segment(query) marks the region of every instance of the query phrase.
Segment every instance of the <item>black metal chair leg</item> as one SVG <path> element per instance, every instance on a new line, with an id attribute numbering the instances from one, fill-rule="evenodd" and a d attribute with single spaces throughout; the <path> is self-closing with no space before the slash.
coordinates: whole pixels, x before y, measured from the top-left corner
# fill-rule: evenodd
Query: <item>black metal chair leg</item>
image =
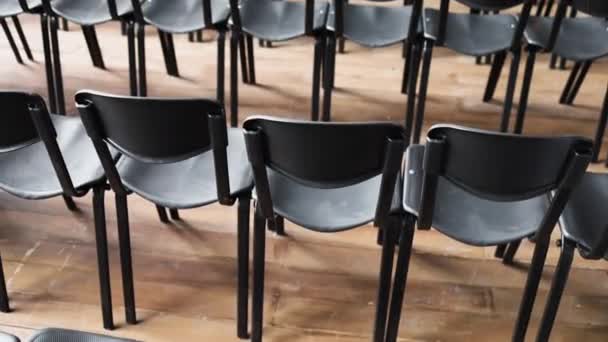
<path id="1" fill-rule="evenodd" d="M 16 59 L 19 64 L 23 64 L 23 61 L 20 53 L 12 35 L 8 26 L 5 19 L 4 18 L 0 18 L 0 23 L 3 29 L 8 41 Z"/>
<path id="2" fill-rule="evenodd" d="M 130 235 L 127 200 L 127 196 L 116 194 L 115 198 L 116 202 L 117 220 L 120 251 L 123 291 L 125 310 L 126 320 L 128 324 L 137 324 L 133 276 Z"/>
<path id="3" fill-rule="evenodd" d="M 168 71 L 168 74 L 175 77 L 179 77 L 179 73 L 176 54 L 175 49 L 173 35 L 169 33 L 165 33 L 164 36 L 166 44 L 167 50 L 167 55 L 170 67 Z"/>
<path id="4" fill-rule="evenodd" d="M 249 83 L 252 84 L 256 84 L 255 62 L 254 49 L 253 38 L 251 35 L 247 35 L 246 38 L 247 51 L 248 63 L 249 79 Z"/>
<path id="5" fill-rule="evenodd" d="M 165 208 L 161 206 L 157 205 L 156 204 L 156 208 L 160 221 L 163 223 L 169 223 L 169 219 Z"/>
<path id="6" fill-rule="evenodd" d="M 397 258 L 391 300 L 390 304 L 386 335 L 386 342 L 395 342 L 398 337 L 398 333 L 407 281 L 407 277 L 409 269 L 409 265 L 412 248 L 414 232 L 415 218 L 409 214 L 404 219 L 405 225 L 400 237 L 399 246 L 399 250 Z"/>
<path id="7" fill-rule="evenodd" d="M 549 341 L 550 334 L 558 311 L 563 292 L 564 292 L 570 271 L 574 256 L 575 244 L 565 238 L 562 248 L 559 260 L 555 270 L 551 287 L 536 339 L 537 342 L 545 342 Z"/>
<path id="8" fill-rule="evenodd" d="M 504 256 L 508 244 L 501 244 L 496 247 L 494 255 L 495 258 L 500 258 L 501 260 Z"/>
<path id="9" fill-rule="evenodd" d="M 549 69 L 554 69 L 556 68 L 558 56 L 557 55 L 553 53 L 554 54 L 551 54 L 549 67 L 551 68 Z"/>
<path id="10" fill-rule="evenodd" d="M 237 303 L 237 336 L 242 339 L 249 339 L 248 328 L 248 304 L 249 282 L 249 233 L 250 201 L 250 194 L 239 197 L 238 204 L 238 221 L 237 240 L 238 244 L 237 248 L 238 270 Z"/>
<path id="11" fill-rule="evenodd" d="M 593 162 L 597 162 L 599 157 L 599 153 L 601 148 L 608 118 L 608 88 L 607 88 L 597 127 L 596 132 L 594 143 L 593 152 Z"/>
<path id="12" fill-rule="evenodd" d="M 57 114 L 65 115 L 66 113 L 64 92 L 62 70 L 60 56 L 60 52 L 58 40 L 58 25 L 59 25 L 57 17 L 51 16 L 50 19 L 50 26 L 51 48 L 53 60 L 54 78 L 56 99 L 57 103 Z"/>
<path id="13" fill-rule="evenodd" d="M 233 30 L 230 40 L 230 83 L 231 87 L 230 122 L 231 127 L 237 127 L 238 123 L 238 57 L 239 33 L 235 30 Z"/>
<path id="14" fill-rule="evenodd" d="M 145 43 L 145 25 L 141 24 L 138 24 L 137 31 L 137 44 L 138 64 L 139 82 L 138 91 L 138 95 L 142 97 L 147 96 L 147 80 Z"/>
<path id="15" fill-rule="evenodd" d="M 78 210 L 78 208 L 72 198 L 72 197 L 66 195 L 62 195 L 63 199 L 66 206 L 70 211 L 74 211 Z"/>
<path id="16" fill-rule="evenodd" d="M 509 128 L 509 124 L 513 102 L 514 94 L 516 86 L 517 78 L 518 74 L 521 51 L 517 50 L 512 52 L 512 60 L 507 87 L 506 93 L 504 101 L 504 105 L 503 112 L 500 125 L 500 132 L 507 132 Z"/>
<path id="17" fill-rule="evenodd" d="M 314 50 L 313 72 L 312 83 L 312 93 L 311 116 L 311 121 L 319 121 L 320 90 L 321 84 L 321 66 L 323 57 L 323 53 L 325 42 L 324 36 L 319 35 L 316 39 Z"/>
<path id="18" fill-rule="evenodd" d="M 543 9 L 545 5 L 545 0 L 538 0 L 537 3 L 537 10 L 535 15 L 537 16 L 541 16 L 543 11 Z"/>
<path id="19" fill-rule="evenodd" d="M 335 60 L 333 56 L 336 52 L 336 39 L 335 35 L 330 34 L 328 37 L 328 41 L 326 49 L 325 63 L 323 72 L 324 80 L 323 87 L 324 85 L 324 90 L 322 121 L 331 121 L 331 105 L 333 88 L 333 84 L 332 80 L 335 76 L 334 75 L 335 70 L 333 61 Z"/>
<path id="20" fill-rule="evenodd" d="M 266 46 L 266 47 L 271 48 L 272 48 L 272 42 L 267 40 L 266 42 L 265 40 Z"/>
<path id="21" fill-rule="evenodd" d="M 127 28 L 126 24 L 127 25 L 125 21 L 121 21 L 120 24 L 121 30 L 121 34 L 122 36 L 126 36 L 127 32 Z"/>
<path id="22" fill-rule="evenodd" d="M 523 82 L 520 97 L 518 109 L 514 131 L 517 134 L 522 134 L 524 125 L 525 116 L 527 109 L 528 100 L 530 89 L 534 68 L 536 52 L 534 48 L 530 48 L 526 62 Z"/>
<path id="23" fill-rule="evenodd" d="M 62 28 L 63 31 L 69 31 L 69 24 L 67 19 L 66 18 L 62 18 L 61 20 Z"/>
<path id="24" fill-rule="evenodd" d="M 382 249 L 376 305 L 375 322 L 374 321 L 373 342 L 385 342 L 387 315 L 391 285 L 392 274 L 396 235 L 398 232 L 399 222 L 401 218 L 397 216 L 390 216 L 382 230 L 384 235 Z"/>
<path id="25" fill-rule="evenodd" d="M 424 45 L 424 52 L 423 63 L 420 78 L 420 84 L 417 107 L 417 111 L 414 125 L 414 129 L 412 142 L 415 144 L 419 143 L 421 133 L 423 125 L 425 112 L 426 96 L 428 88 L 428 82 L 430 74 L 430 70 L 433 50 L 433 41 L 429 40 L 425 40 Z"/>
<path id="26" fill-rule="evenodd" d="M 492 100 L 503 68 L 506 57 L 506 52 L 502 52 L 496 54 L 493 61 L 488 80 L 484 94 L 483 99 L 484 102 L 488 102 Z"/>
<path id="27" fill-rule="evenodd" d="M 273 229 L 276 234 L 280 236 L 286 236 L 284 225 L 284 219 L 282 216 L 276 215 L 274 219 L 274 229 Z"/>
<path id="28" fill-rule="evenodd" d="M 505 253 L 503 257 L 503 264 L 508 265 L 512 265 L 513 263 L 513 259 L 521 243 L 521 240 L 517 240 L 510 243 L 509 243 Z"/>
<path id="29" fill-rule="evenodd" d="M 204 42 L 204 37 L 203 33 L 204 31 L 202 30 L 200 30 L 196 32 L 196 38 L 197 42 Z"/>
<path id="30" fill-rule="evenodd" d="M 345 53 L 345 43 L 346 39 L 343 37 L 342 37 L 339 39 L 338 52 L 341 54 Z"/>
<path id="31" fill-rule="evenodd" d="M 404 50 L 404 62 L 403 71 L 402 86 L 401 90 L 402 94 L 407 94 L 408 90 L 409 70 L 409 63 L 412 53 L 412 48 L 413 44 L 408 40 L 409 41 L 404 42 L 403 48 Z"/>
<path id="32" fill-rule="evenodd" d="M 241 68 L 241 75 L 243 83 L 248 84 L 250 83 L 248 69 L 247 65 L 246 42 L 245 34 L 241 33 L 239 36 L 239 49 Z"/>
<path id="33" fill-rule="evenodd" d="M 412 54 L 409 63 L 408 70 L 408 94 L 404 126 L 405 128 L 406 140 L 406 144 L 410 144 L 412 139 L 416 100 L 416 90 L 421 57 L 421 42 L 416 42 L 412 47 Z"/>
<path id="34" fill-rule="evenodd" d="M 171 219 L 176 220 L 181 220 L 178 209 L 171 209 L 169 210 Z"/>
<path id="35" fill-rule="evenodd" d="M 560 97 L 559 103 L 561 104 L 565 104 L 569 94 L 571 91 L 574 83 L 578 77 L 579 72 L 581 69 L 583 63 L 581 62 L 576 62 L 571 72 L 564 88 Z"/>
<path id="36" fill-rule="evenodd" d="M 194 42 L 195 34 L 194 32 L 189 32 L 188 35 L 188 41 L 190 42 Z"/>
<path id="37" fill-rule="evenodd" d="M 542 275 L 543 270 L 549 245 L 550 238 L 548 236 L 544 237 L 539 237 L 536 241 L 533 258 L 529 270 L 526 285 L 522 298 L 516 323 L 513 334 L 512 341 L 524 341 L 526 333 L 528 327 L 538 288 Z"/>
<path id="38" fill-rule="evenodd" d="M 9 299 L 5 280 L 4 271 L 1 258 L 0 256 L 0 312 L 9 313 L 10 311 Z"/>
<path id="39" fill-rule="evenodd" d="M 40 14 L 41 25 L 41 29 L 42 35 L 45 66 L 45 70 L 47 85 L 49 108 L 51 113 L 57 113 L 56 94 L 54 84 L 54 78 L 53 65 L 51 53 L 50 36 L 49 38 L 50 30 L 49 23 L 50 17 L 45 14 Z"/>
<path id="40" fill-rule="evenodd" d="M 19 18 L 16 16 L 12 16 L 12 20 L 15 27 L 25 52 L 28 59 L 32 61 L 34 60 L 29 44 L 21 26 Z"/>
<path id="41" fill-rule="evenodd" d="M 562 57 L 560 57 L 559 60 L 559 69 L 561 70 L 565 70 L 567 65 L 567 59 L 566 59 Z"/>
<path id="42" fill-rule="evenodd" d="M 217 61 L 217 100 L 222 106 L 225 102 L 225 39 L 226 33 L 223 29 L 218 31 L 217 44 L 218 48 Z"/>
<path id="43" fill-rule="evenodd" d="M 105 63 L 104 63 L 101 51 L 97 37 L 95 27 L 93 26 L 82 26 L 82 30 L 89 52 L 93 65 L 98 68 L 105 69 Z"/>
<path id="44" fill-rule="evenodd" d="M 258 45 L 261 47 L 264 47 L 265 45 L 264 41 L 263 39 L 259 39 L 258 41 Z"/>
<path id="45" fill-rule="evenodd" d="M 575 82 L 566 99 L 565 103 L 569 105 L 573 104 L 575 99 L 590 68 L 592 63 L 591 61 L 586 61 L 588 62 L 584 62 L 582 66 L 578 76 Z"/>
<path id="46" fill-rule="evenodd" d="M 134 24 L 133 22 L 127 22 L 126 25 L 127 40 L 128 46 L 128 55 L 129 73 L 130 95 L 133 96 L 137 96 L 138 94 L 137 64 L 136 59 L 135 37 Z"/>
<path id="47" fill-rule="evenodd" d="M 167 41 L 165 37 L 165 33 L 161 30 L 159 29 L 157 30 L 158 34 L 159 40 L 161 46 L 161 50 L 163 55 L 163 59 L 164 61 L 167 74 L 171 75 L 171 67 L 168 54 L 169 54 L 167 46 Z"/>
<path id="48" fill-rule="evenodd" d="M 266 231 L 265 226 L 265 221 L 258 207 L 254 216 L 254 236 L 253 259 L 253 284 L 252 307 L 252 325 L 251 342 L 261 342 L 263 333 L 264 290 L 265 255 L 265 235 Z"/>
<path id="49" fill-rule="evenodd" d="M 105 210 L 104 196 L 105 192 L 105 186 L 101 184 L 93 188 L 93 204 L 96 239 L 96 244 L 99 280 L 103 322 L 104 328 L 110 330 L 114 329 L 112 305 L 111 288 L 108 251 Z"/>

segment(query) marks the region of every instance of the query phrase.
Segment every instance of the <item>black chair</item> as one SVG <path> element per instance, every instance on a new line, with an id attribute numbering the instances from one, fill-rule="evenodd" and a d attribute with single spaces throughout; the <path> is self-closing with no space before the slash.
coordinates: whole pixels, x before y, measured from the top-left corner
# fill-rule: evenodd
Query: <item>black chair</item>
<path id="1" fill-rule="evenodd" d="M 41 8 L 41 0 L 21 0 L 17 1 L 13 0 L 2 0 L 0 3 L 0 24 L 2 27 L 16 59 L 19 64 L 23 64 L 23 60 L 7 23 L 7 18 L 11 18 L 12 20 L 24 50 L 29 60 L 34 61 L 33 56 L 28 42 L 21 25 L 18 15 L 19 15 L 25 12 L 40 12 Z"/>
<path id="2" fill-rule="evenodd" d="M 173 41 L 173 34 L 187 33 L 192 34 L 208 29 L 216 30 L 218 34 L 217 81 L 217 99 L 220 103 L 224 104 L 224 69 L 225 35 L 230 11 L 228 0 L 189 0 L 167 1 L 146 1 L 132 0 L 134 11 L 134 22 L 127 21 L 127 33 L 129 44 L 129 64 L 131 95 L 147 96 L 145 41 L 145 25 L 150 25 L 156 28 L 159 34 L 167 71 L 171 76 L 179 76 L 177 61 Z M 135 47 L 135 38 L 137 38 L 137 55 Z M 137 24 L 137 34 L 135 34 L 134 24 Z"/>
<path id="3" fill-rule="evenodd" d="M 332 93 L 334 87 L 336 50 L 338 40 L 342 44 L 344 38 L 366 47 L 375 48 L 384 47 L 403 43 L 405 47 L 405 58 L 402 92 L 406 92 L 406 81 L 408 77 L 408 62 L 411 58 L 413 42 L 416 38 L 420 28 L 419 23 L 420 14 L 422 9 L 422 1 L 414 1 L 413 7 L 405 2 L 404 6 L 377 6 L 361 4 L 351 4 L 344 0 L 334 0 L 327 21 L 327 48 L 325 60 L 324 77 L 323 121 L 330 121 Z"/>
<path id="4" fill-rule="evenodd" d="M 225 116 L 223 106 L 214 101 L 198 99 L 168 99 L 133 97 L 123 97 L 83 91 L 76 94 L 76 102 L 85 126 L 100 158 L 111 188 L 115 194 L 119 234 L 126 320 L 129 324 L 136 324 L 136 317 L 128 217 L 127 195 L 135 193 L 159 206 L 175 209 L 190 209 L 218 202 L 225 205 L 231 205 L 238 199 L 238 245 L 248 245 L 249 207 L 253 179 L 248 164 L 242 132 L 236 129 L 226 129 Z M 247 328 L 247 286 L 238 286 L 238 317 L 239 337 Z M 112 162 L 106 142 L 124 154 L 116 165 Z M 247 254 L 238 254 L 239 272 L 247 272 Z"/>
<path id="5" fill-rule="evenodd" d="M 41 17 L 43 40 L 48 89 L 49 93 L 49 104 L 51 112 L 61 114 L 66 113 L 61 61 L 60 60 L 60 48 L 57 34 L 60 18 L 69 20 L 81 26 L 87 45 L 93 65 L 98 68 L 105 69 L 105 65 L 97 38 L 95 26 L 113 20 L 118 20 L 130 15 L 132 10 L 130 0 L 91 0 L 87 1 L 77 0 L 42 0 L 44 10 Z"/>
<path id="6" fill-rule="evenodd" d="M 27 340 L 30 342 L 135 342 L 134 340 L 126 339 L 95 334 L 79 331 L 54 328 L 48 328 L 39 331 Z M 20 340 L 15 336 L 5 333 L 0 332 L 0 342 L 20 342 Z"/>
<path id="7" fill-rule="evenodd" d="M 555 18 L 545 17 L 531 17 L 525 32 L 525 38 L 528 45 L 528 55 L 515 127 L 515 133 L 521 133 L 523 129 L 528 100 L 528 96 L 534 68 L 535 56 L 538 51 L 550 51 L 562 58 L 575 61 L 573 71 L 560 100 L 561 103 L 571 103 L 574 99 L 573 94 L 577 93 L 589 68 L 594 60 L 608 55 L 608 33 L 606 29 L 606 22 L 604 18 L 608 17 L 608 2 L 602 1 L 570 0 L 561 1 Z M 597 161 L 605 128 L 606 116 L 606 110 L 602 111 L 596 135 L 593 160 Z M 591 15 L 586 17 L 570 18 L 565 16 L 568 5 L 579 11 Z"/>
<path id="8" fill-rule="evenodd" d="M 254 220 L 252 315 L 252 342 L 262 342 L 264 294 L 265 222 L 274 227 L 277 215 L 310 230 L 325 233 L 334 233 L 354 228 L 373 221 L 383 231 L 384 237 L 374 332 L 374 341 L 384 341 L 384 334 L 394 250 L 401 216 L 399 212 L 399 190 L 396 184 L 401 165 L 404 143 L 403 129 L 397 125 L 381 123 L 318 123 L 275 119 L 267 117 L 251 117 L 244 122 L 245 136 L 249 158 L 253 170 L 256 187 L 256 202 Z"/>
<path id="9" fill-rule="evenodd" d="M 582 258 L 595 260 L 604 259 L 608 260 L 608 230 L 606 226 L 608 219 L 604 205 L 608 199 L 608 177 L 604 174 L 586 173 L 580 184 L 572 194 L 560 220 L 560 226 L 562 234 L 560 257 L 554 275 L 551 288 L 539 329 L 536 341 L 548 341 L 558 310 L 562 294 L 565 289 L 573 259 L 575 250 L 577 249 Z"/>
<path id="10" fill-rule="evenodd" d="M 247 80 L 249 84 L 256 84 L 253 37 L 269 42 L 287 41 L 306 35 L 315 37 L 316 41 L 315 46 L 313 69 L 312 103 L 311 116 L 312 120 L 317 121 L 319 117 L 319 95 L 321 75 L 321 66 L 323 59 L 323 53 L 325 45 L 325 26 L 329 4 L 325 2 L 315 4 L 315 0 L 307 0 L 303 3 L 287 1 L 263 0 L 230 0 L 231 16 L 231 23 L 230 58 L 231 69 L 230 80 L 231 91 L 230 120 L 231 126 L 238 126 L 238 77 L 237 73 L 238 45 L 245 35 L 247 43 L 248 73 Z M 241 47 L 241 58 L 244 55 Z"/>
<path id="11" fill-rule="evenodd" d="M 0 127 L 0 189 L 20 198 L 38 200 L 62 196 L 70 210 L 78 210 L 71 197 L 81 197 L 93 190 L 93 203 L 96 213 L 103 202 L 103 192 L 106 182 L 99 160 L 79 118 L 49 114 L 41 96 L 15 92 L 0 92 L 4 122 Z M 112 329 L 112 318 L 107 244 L 105 222 L 95 220 L 95 226 L 104 328 Z M 0 310 L 8 313 L 9 307 L 2 271 L 0 268 Z M 117 153 L 112 151 L 108 153 L 111 160 L 116 159 Z"/>
<path id="12" fill-rule="evenodd" d="M 434 45 L 443 46 L 462 54 L 476 56 L 495 55 L 483 100 L 487 102 L 492 99 L 503 66 L 508 52 L 513 56 L 500 127 L 501 131 L 506 132 L 509 125 L 508 119 L 511 111 L 517 76 L 521 51 L 521 37 L 531 10 L 532 0 L 456 0 L 461 3 L 472 8 L 491 12 L 504 10 L 524 3 L 519 17 L 507 14 L 500 14 L 480 15 L 465 13 L 453 13 L 449 11 L 450 0 L 442 0 L 440 9 L 425 9 L 422 18 L 425 39 L 420 41 L 415 49 L 419 50 L 424 43 L 424 54 L 420 79 L 420 86 L 413 137 L 413 142 L 417 143 L 420 137 L 425 111 L 425 104 L 433 49 Z M 407 121 L 412 120 L 414 108 L 413 104 L 408 106 Z M 410 71 L 410 75 L 418 72 Z M 417 82 L 409 82 L 412 86 Z"/>
<path id="13" fill-rule="evenodd" d="M 407 276 L 414 226 L 417 222 L 419 230 L 433 227 L 440 232 L 460 242 L 474 246 L 494 246 L 520 240 L 531 235 L 535 235 L 536 245 L 512 340 L 524 341 L 525 336 L 550 241 L 550 235 L 572 191 L 582 176 L 591 158 L 591 142 L 582 138 L 568 137 L 542 138 L 491 132 L 451 126 L 441 125 L 432 127 L 428 134 L 426 146 L 413 145 L 407 149 L 403 199 L 406 227 L 400 245 L 392 296 L 386 341 L 393 342 L 397 336 Z M 556 195 L 549 202 L 548 195 L 553 189 Z"/>

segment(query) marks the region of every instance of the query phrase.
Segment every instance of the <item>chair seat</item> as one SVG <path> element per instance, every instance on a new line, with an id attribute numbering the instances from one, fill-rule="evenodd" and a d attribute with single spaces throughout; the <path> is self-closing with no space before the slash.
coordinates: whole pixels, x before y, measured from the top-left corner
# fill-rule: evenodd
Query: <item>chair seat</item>
<path id="1" fill-rule="evenodd" d="M 330 189 L 316 188 L 299 183 L 275 171 L 268 169 L 268 178 L 274 209 L 276 213 L 294 223 L 305 228 L 320 232 L 336 232 L 346 230 L 364 225 L 374 220 L 376 212 L 376 208 L 380 189 L 381 175 L 351 186 Z M 396 187 L 393 197 L 392 211 L 400 211 L 400 196 L 398 187 Z"/>
<path id="2" fill-rule="evenodd" d="M 244 1 L 240 10 L 242 26 L 245 32 L 257 38 L 272 41 L 283 41 L 296 38 L 305 35 L 305 3 L 285 1 L 265 0 L 249 1 Z M 326 3 L 316 2 L 314 12 L 313 30 L 320 30 L 325 27 L 327 14 L 329 5 Z"/>
<path id="3" fill-rule="evenodd" d="M 368 47 L 380 47 L 387 46 L 401 42 L 408 39 L 408 34 L 411 15 L 411 6 L 390 7 L 378 6 L 370 6 L 347 4 L 344 8 L 344 30 L 343 35 L 349 40 Z M 335 30 L 335 10 L 332 4 L 327 22 L 327 28 L 332 31 Z"/>
<path id="4" fill-rule="evenodd" d="M 33 144 L 11 152 L 0 154 L 0 189 L 22 198 L 29 199 L 43 199 L 61 195 L 63 191 L 51 162 L 50 158 L 42 141 Z M 88 185 L 98 182 L 104 178 L 104 173 L 94 148 L 79 118 L 56 115 L 51 115 L 57 134 L 57 141 L 73 183 L 76 188 L 84 188 Z M 117 156 L 116 152 L 112 153 Z"/>
<path id="5" fill-rule="evenodd" d="M 117 167 L 124 185 L 130 190 L 153 203 L 170 208 L 185 209 L 203 206 L 218 201 L 213 155 L 211 151 L 196 156 L 179 162 L 163 164 L 144 163 L 124 155 L 118 163 Z M 235 195 L 251 189 L 253 185 L 253 179 L 247 157 L 242 130 L 234 128 L 228 130 L 229 145 L 227 149 L 230 187 L 231 193 Z"/>
<path id="6" fill-rule="evenodd" d="M 202 1 L 198 0 L 173 0 L 171 1 L 148 1 L 142 4 L 142 9 L 146 22 L 166 32 L 175 33 L 184 33 L 196 31 L 206 28 L 204 23 Z M 230 13 L 230 9 L 228 0 L 212 0 L 211 5 L 212 23 L 215 25 L 227 22 Z"/>
<path id="7" fill-rule="evenodd" d="M 20 340 L 15 336 L 8 334 L 9 333 L 0 332 L 0 342 L 20 342 Z"/>
<path id="8" fill-rule="evenodd" d="M 608 23 L 604 18 L 584 17 L 579 18 L 564 18 L 559 34 L 554 47 L 553 52 L 560 56 L 570 60 L 581 61 L 593 60 L 608 55 Z M 531 17 L 524 33 L 527 43 L 544 49 L 548 45 L 550 33 L 553 25 L 553 18 L 545 17 Z"/>
<path id="9" fill-rule="evenodd" d="M 132 340 L 125 339 L 101 335 L 78 331 L 60 329 L 56 329 L 43 329 L 30 339 L 30 342 L 135 342 Z"/>
<path id="10" fill-rule="evenodd" d="M 536 232 L 548 207 L 548 198 L 544 195 L 527 200 L 514 202 L 497 202 L 480 198 L 462 189 L 443 177 L 439 181 L 433 223 L 433 228 L 454 239 L 467 244 L 477 246 L 491 246 L 518 240 L 530 236 Z M 406 211 L 414 215 L 418 216 L 420 204 L 423 178 L 423 168 L 424 146 L 414 144 L 406 153 L 406 175 L 404 186 L 403 206 Z"/>
<path id="11" fill-rule="evenodd" d="M 15 0 L 0 0 L 0 17 L 8 17 L 16 15 L 22 13 L 23 11 L 19 3 L 19 1 Z M 32 10 L 41 6 L 41 0 L 27 0 L 28 8 Z"/>
<path id="12" fill-rule="evenodd" d="M 90 0 L 86 1 L 80 0 L 53 0 L 51 4 L 53 11 L 60 16 L 78 24 L 88 26 L 103 23 L 112 20 L 112 18 L 110 14 L 107 0 Z M 126 15 L 132 11 L 131 0 L 116 0 L 117 10 L 119 16 Z"/>
<path id="13" fill-rule="evenodd" d="M 511 47 L 514 32 L 517 25 L 517 17 L 510 15 L 475 15 L 459 13 L 449 13 L 447 21 L 445 40 L 443 46 L 463 54 L 475 56 L 481 56 L 506 50 Z M 423 19 L 425 37 L 431 39 L 436 40 L 439 34 L 440 12 L 434 9 L 425 9 Z"/>
<path id="14" fill-rule="evenodd" d="M 590 251 L 600 238 L 608 222 L 608 212 L 605 205 L 608 201 L 608 174 L 601 174 L 587 173 L 583 178 L 572 195 L 562 215 L 560 222 L 560 227 L 563 235 L 567 238 L 573 241 L 581 248 Z"/>

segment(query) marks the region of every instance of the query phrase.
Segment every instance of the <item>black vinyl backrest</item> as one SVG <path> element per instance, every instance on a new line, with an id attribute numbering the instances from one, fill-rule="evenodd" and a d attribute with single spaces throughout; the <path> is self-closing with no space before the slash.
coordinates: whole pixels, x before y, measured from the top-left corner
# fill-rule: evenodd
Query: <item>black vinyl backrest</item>
<path id="1" fill-rule="evenodd" d="M 233 27 L 237 29 L 240 32 L 242 29 L 242 25 L 240 11 L 240 6 L 241 2 L 245 1 L 250 2 L 271 2 L 277 0 L 229 0 L 229 3 L 231 11 L 231 18 L 233 23 Z M 304 0 L 305 6 L 305 17 L 303 18 L 303 22 L 305 29 L 305 33 L 308 35 L 312 34 L 314 23 L 315 13 L 314 9 L 316 0 Z"/>
<path id="2" fill-rule="evenodd" d="M 224 111 L 221 105 L 214 101 L 201 99 L 183 99 L 149 98 L 118 96 L 86 91 L 82 91 L 76 94 L 76 101 L 79 106 L 88 106 L 87 110 L 81 110 L 81 115 L 88 133 L 93 139 L 97 137 L 106 141 L 123 153 L 142 162 L 157 163 L 167 163 L 183 160 L 211 149 L 211 138 L 209 132 L 209 115 L 215 115 L 224 117 Z"/>
<path id="3" fill-rule="evenodd" d="M 2 123 L 0 126 L 0 153 L 4 152 L 13 151 L 32 144 L 38 142 L 40 138 L 28 109 L 29 104 L 39 96 L 21 92 L 3 91 L 0 94 L 0 103 L 2 106 Z"/>
<path id="4" fill-rule="evenodd" d="M 387 144 L 389 140 L 403 140 L 404 131 L 400 126 L 388 123 L 326 123 L 286 120 L 264 117 L 250 117 L 243 123 L 244 131 L 261 133 L 263 144 L 262 150 L 265 165 L 272 169 L 300 183 L 319 188 L 336 188 L 355 184 L 383 173 Z"/>
<path id="5" fill-rule="evenodd" d="M 446 125 L 438 125 L 431 128 L 427 137 L 429 143 L 441 141 L 444 148 L 442 160 L 434 161 L 425 160 L 425 166 L 435 163 L 440 166 L 437 173 L 466 190 L 481 197 L 498 201 L 511 201 L 528 199 L 548 192 L 559 187 L 569 159 L 575 151 L 590 151 L 593 143 L 588 139 L 577 137 L 534 137 L 485 131 Z"/>
<path id="6" fill-rule="evenodd" d="M 471 8 L 482 10 L 494 11 L 499 10 L 497 11 L 503 10 L 514 7 L 523 3 L 526 0 L 455 0 Z"/>
<path id="7" fill-rule="evenodd" d="M 573 7 L 579 11 L 583 12 L 592 16 L 606 18 L 608 17 L 608 1 L 604 0 L 570 0 Z"/>
<path id="8" fill-rule="evenodd" d="M 402 5 L 407 6 L 412 5 L 412 10 L 411 14 L 410 25 L 408 29 L 408 36 L 411 40 L 416 35 L 421 14 L 422 10 L 423 0 L 404 0 Z M 337 36 L 342 36 L 344 29 L 344 8 L 348 0 L 333 0 L 334 5 L 335 9 L 335 32 Z M 396 0 L 368 0 L 366 1 L 381 3 L 388 2 L 392 2 Z"/>

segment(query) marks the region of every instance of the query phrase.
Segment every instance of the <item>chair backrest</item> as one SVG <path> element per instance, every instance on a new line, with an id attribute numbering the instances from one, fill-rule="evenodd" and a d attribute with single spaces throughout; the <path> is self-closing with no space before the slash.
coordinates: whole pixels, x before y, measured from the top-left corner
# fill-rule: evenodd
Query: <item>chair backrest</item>
<path id="1" fill-rule="evenodd" d="M 242 32 L 242 24 L 240 12 L 240 6 L 241 2 L 253 2 L 260 3 L 277 1 L 275 0 L 229 0 L 231 11 L 231 15 L 233 26 L 238 32 Z M 305 16 L 303 20 L 306 35 L 311 35 L 313 32 L 315 13 L 314 9 L 315 5 L 315 0 L 305 0 Z"/>
<path id="2" fill-rule="evenodd" d="M 272 201 L 269 190 L 266 171 L 267 167 L 297 182 L 316 188 L 338 188 L 352 185 L 382 174 L 383 178 L 376 218 L 381 221 L 388 214 L 395 184 L 400 168 L 404 146 L 404 131 L 400 126 L 388 123 L 323 123 L 288 120 L 265 117 L 250 117 L 244 123 L 245 137 L 249 158 L 253 169 L 258 197 L 266 219 L 273 219 Z"/>
<path id="3" fill-rule="evenodd" d="M 202 2 L 203 18 L 204 26 L 208 27 L 212 25 L 212 11 L 211 0 L 199 0 Z M 144 18 L 142 10 L 142 3 L 152 0 L 131 0 L 133 10 L 133 14 L 135 19 L 138 23 L 144 23 Z M 116 5 L 115 0 L 108 0 L 109 2 L 110 11 L 113 17 L 117 17 Z"/>
<path id="4" fill-rule="evenodd" d="M 172 163 L 187 159 L 213 149 L 216 164 L 216 176 L 218 180 L 218 192 L 223 196 L 229 196 L 228 176 L 226 156 L 227 132 L 223 107 L 215 101 L 202 99 L 150 98 L 119 96 L 88 91 L 81 91 L 76 94 L 76 103 L 88 134 L 96 148 L 109 181 L 115 191 L 125 191 L 117 171 L 111 159 L 106 143 L 110 144 L 123 154 L 144 163 Z"/>
<path id="5" fill-rule="evenodd" d="M 13 152 L 39 142 L 43 142 L 64 193 L 69 196 L 82 196 L 86 192 L 75 189 L 58 145 L 56 140 L 57 136 L 51 117 L 41 96 L 22 92 L 6 91 L 0 93 L 0 103 L 2 107 L 3 122 L 0 126 L 0 154 Z"/>
<path id="6" fill-rule="evenodd" d="M 511 49 L 514 50 L 520 48 L 524 30 L 528 20 L 534 0 L 455 0 L 473 9 L 491 12 L 504 10 L 518 5 L 523 4 L 519 17 L 517 25 L 514 31 Z M 441 0 L 440 5 L 440 17 L 439 30 L 437 40 L 437 44 L 442 45 L 445 39 L 450 0 Z"/>
<path id="7" fill-rule="evenodd" d="M 595 17 L 608 18 L 608 1 L 584 0 L 560 0 L 550 34 L 548 43 L 545 49 L 548 51 L 552 50 L 557 40 L 562 23 L 567 13 L 568 6 L 572 6 L 572 13 L 571 17 L 575 17 L 577 10 Z"/>
<path id="8" fill-rule="evenodd" d="M 600 0 L 568 0 L 571 2 L 571 6 L 577 10 L 595 17 L 608 18 L 608 1 Z"/>
<path id="9" fill-rule="evenodd" d="M 582 176 L 591 158 L 592 141 L 577 137 L 535 137 L 493 132 L 446 125 L 439 125 L 432 127 L 427 136 L 427 142 L 424 159 L 424 176 L 419 224 L 422 228 L 431 226 L 439 176 L 444 178 L 468 192 L 485 199 L 496 201 L 519 201 L 550 193 L 557 190 L 554 200 L 557 207 L 549 210 L 553 225 L 544 229 L 553 229 L 572 188 L 576 185 Z"/>
<path id="10" fill-rule="evenodd" d="M 420 18 L 422 12 L 423 0 L 404 0 L 403 3 L 404 6 L 412 6 L 411 16 L 409 25 L 408 30 L 408 36 L 410 40 L 415 36 L 419 27 Z M 338 37 L 342 36 L 344 29 L 344 8 L 348 1 L 349 0 L 334 0 L 335 16 L 335 33 Z M 367 0 L 373 2 L 391 2 L 395 0 Z"/>

